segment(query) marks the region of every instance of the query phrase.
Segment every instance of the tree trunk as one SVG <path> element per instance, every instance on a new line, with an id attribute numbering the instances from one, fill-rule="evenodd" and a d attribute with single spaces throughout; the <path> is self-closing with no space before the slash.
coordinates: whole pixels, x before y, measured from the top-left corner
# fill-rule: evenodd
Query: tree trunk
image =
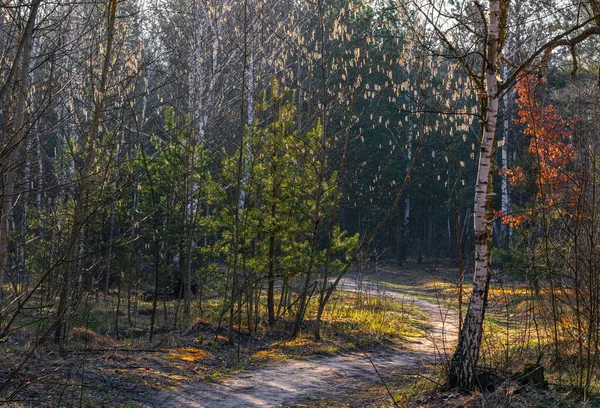
<path id="1" fill-rule="evenodd" d="M 320 95 L 321 99 L 321 109 L 320 113 L 321 119 L 321 134 L 319 150 L 317 153 L 317 162 L 315 167 L 317 172 L 317 191 L 316 189 L 313 217 L 313 224 L 310 247 L 310 255 L 303 288 L 299 298 L 299 305 L 291 335 L 291 338 L 296 338 L 300 331 L 305 315 L 308 304 L 309 296 L 309 290 L 317 262 L 317 246 L 321 228 L 320 225 L 322 215 L 321 208 L 323 201 L 326 166 L 326 159 L 328 108 L 327 103 L 328 95 L 328 73 L 326 69 L 326 60 L 325 38 L 326 38 L 324 16 L 324 4 L 323 0 L 317 1 L 320 34 L 318 39 L 319 47 L 319 52 L 321 83 Z"/>
<path id="2" fill-rule="evenodd" d="M 401 245 L 399 259 L 399 266 L 406 261 L 406 257 L 410 240 L 410 207 L 411 209 L 410 198 L 408 194 L 404 201 L 404 211 L 402 228 L 402 232 Z M 409 128 L 407 140 L 407 157 L 408 161 L 407 168 L 407 172 L 408 172 L 412 163 L 412 144 L 413 140 L 412 129 Z"/>
<path id="3" fill-rule="evenodd" d="M 511 210 L 508 183 L 508 174 L 505 169 L 508 169 L 508 146 L 510 126 L 509 102 L 508 93 L 504 100 L 504 111 L 503 134 L 503 139 L 501 155 L 501 167 L 502 171 L 501 184 L 501 208 L 503 216 L 509 214 Z M 501 229 L 502 233 L 501 245 L 503 245 L 505 249 L 508 249 L 511 231 L 509 224 L 503 224 Z M 506 67 L 504 67 L 503 75 L 505 81 L 508 76 Z"/>
<path id="4" fill-rule="evenodd" d="M 292 339 L 297 337 L 300 331 L 305 315 L 308 303 L 309 293 L 313 276 L 314 268 L 316 263 L 318 238 L 320 230 L 321 203 L 322 191 L 322 180 L 320 179 L 316 198 L 315 207 L 313 214 L 313 228 L 310 246 L 310 255 L 303 287 L 298 302 L 298 310 L 295 319 L 293 329 L 291 335 Z"/>
<path id="5" fill-rule="evenodd" d="M 472 293 L 457 347 L 450 364 L 449 379 L 450 386 L 471 390 L 478 388 L 476 368 L 479 357 L 483 330 L 483 323 L 489 287 L 493 223 L 493 175 L 491 171 L 498 115 L 499 99 L 497 73 L 502 44 L 501 29 L 505 28 L 505 24 L 508 5 L 506 0 L 490 0 L 488 31 L 485 79 L 486 92 L 481 92 L 482 102 L 482 110 L 485 120 L 479 158 L 478 172 L 475 191 L 474 226 L 475 254 L 475 264 Z"/>
<path id="6" fill-rule="evenodd" d="M 237 160 L 235 196 L 233 206 L 235 206 L 234 227 L 232 238 L 232 243 L 233 257 L 231 269 L 231 274 L 232 272 L 229 311 L 228 339 L 230 344 L 234 344 L 234 320 L 236 311 L 235 306 L 236 298 L 238 301 L 238 313 L 241 318 L 241 291 L 238 287 L 239 259 L 239 254 L 241 243 L 241 219 L 246 200 L 245 193 L 245 170 L 247 145 L 246 130 L 248 117 L 247 104 L 247 99 L 248 59 L 248 0 L 244 0 L 243 9 L 243 30 L 244 34 L 243 45 L 240 102 L 239 147 Z"/>
<path id="7" fill-rule="evenodd" d="M 9 266 L 9 238 L 10 222 L 17 170 L 24 158 L 25 152 L 25 140 L 27 133 L 25 129 L 27 109 L 26 105 L 29 86 L 29 74 L 35 22 L 40 1 L 32 3 L 27 22 L 13 68 L 17 68 L 19 56 L 22 59 L 15 86 L 17 97 L 15 111 L 14 133 L 7 132 L 8 138 L 5 142 L 5 150 L 8 154 L 8 159 L 5 165 L 1 167 L 1 171 L 6 175 L 2 195 L 0 211 L 0 287 L 4 282 L 6 272 Z M 7 82 L 11 80 L 12 75 L 8 75 Z M 3 90 L 8 89 L 6 85 Z"/>
<path id="8" fill-rule="evenodd" d="M 268 323 L 271 328 L 275 326 L 275 305 L 274 296 L 275 276 L 276 232 L 275 221 L 277 213 L 277 208 L 276 204 L 277 196 L 277 192 L 276 183 L 274 178 L 277 177 L 277 166 L 273 164 L 271 177 L 273 178 L 272 196 L 272 200 L 270 208 L 270 216 L 272 224 L 271 226 L 272 230 L 270 233 L 269 242 L 269 250 L 267 294 Z"/>
<path id="9" fill-rule="evenodd" d="M 110 0 L 107 19 L 107 28 L 106 49 L 103 62 L 98 92 L 94 97 L 94 111 L 90 130 L 84 147 L 85 155 L 83 167 L 79 172 L 78 190 L 75 196 L 75 203 L 73 211 L 73 218 L 72 233 L 68 255 L 66 259 L 67 263 L 63 280 L 57 313 L 57 322 L 55 334 L 55 339 L 61 351 L 64 351 L 67 327 L 67 322 L 70 293 L 71 280 L 78 271 L 81 273 L 80 263 L 82 254 L 85 222 L 85 209 L 87 202 L 88 177 L 92 169 L 95 155 L 94 144 L 99 136 L 101 117 L 108 80 L 115 27 L 117 0 Z"/>

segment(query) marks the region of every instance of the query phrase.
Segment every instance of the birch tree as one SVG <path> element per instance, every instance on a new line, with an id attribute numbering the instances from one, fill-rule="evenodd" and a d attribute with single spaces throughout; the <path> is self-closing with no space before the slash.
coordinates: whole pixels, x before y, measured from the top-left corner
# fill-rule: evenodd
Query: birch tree
<path id="1" fill-rule="evenodd" d="M 474 228 L 475 254 L 472 292 L 457 346 L 450 363 L 449 378 L 450 385 L 466 389 L 474 389 L 480 387 L 476 369 L 480 351 L 491 272 L 491 259 L 494 212 L 493 170 L 495 151 L 495 144 L 500 102 L 503 94 L 523 71 L 536 64 L 546 65 L 552 50 L 564 45 L 574 50 L 578 44 L 593 35 L 600 33 L 598 26 L 585 27 L 598 19 L 595 12 L 589 11 L 590 18 L 559 33 L 532 51 L 519 65 L 511 64 L 512 69 L 505 81 L 500 81 L 504 45 L 508 34 L 507 24 L 510 5 L 510 0 L 490 0 L 486 7 L 477 2 L 471 8 L 458 4 L 458 12 L 465 15 L 455 15 L 455 21 L 472 35 L 457 37 L 450 27 L 431 17 L 440 15 L 451 16 L 452 12 L 446 13 L 434 6 L 416 6 L 417 14 L 426 22 L 429 29 L 438 39 L 441 46 L 451 53 L 468 75 L 480 99 L 481 136 L 474 202 Z M 472 56 L 465 46 L 478 49 L 479 59 Z M 476 46 L 467 46 L 465 40 L 470 38 L 479 41 Z M 572 51 L 574 72 L 577 68 L 576 52 Z M 428 41 L 422 38 L 421 44 L 427 45 Z"/>
<path id="2" fill-rule="evenodd" d="M 485 80 L 480 82 L 480 93 L 482 109 L 482 137 L 479 156 L 477 179 L 475 190 L 474 209 L 475 262 L 472 293 L 457 347 L 450 364 L 450 384 L 469 389 L 477 385 L 476 369 L 483 332 L 483 323 L 491 273 L 491 262 L 493 215 L 493 176 L 492 169 L 500 96 L 498 86 L 499 63 L 506 36 L 506 26 L 509 4 L 508 0 L 489 1 L 489 13 L 487 39 L 485 46 Z"/>

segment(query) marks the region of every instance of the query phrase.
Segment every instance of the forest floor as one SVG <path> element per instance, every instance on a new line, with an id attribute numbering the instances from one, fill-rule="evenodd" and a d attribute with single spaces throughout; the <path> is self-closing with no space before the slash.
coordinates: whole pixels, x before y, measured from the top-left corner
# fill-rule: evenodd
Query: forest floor
<path id="1" fill-rule="evenodd" d="M 223 408 L 246 407 L 305 407 L 348 406 L 357 407 L 376 406 L 392 404 L 391 396 L 381 389 L 403 377 L 413 377 L 425 374 L 427 366 L 439 363 L 439 358 L 445 358 L 454 344 L 457 335 L 458 315 L 443 306 L 395 291 L 384 289 L 366 279 L 360 284 L 348 277 L 341 286 L 341 290 L 352 291 L 362 290 L 404 303 L 410 303 L 426 314 L 428 327 L 424 337 L 408 338 L 404 346 L 394 345 L 380 346 L 368 351 L 347 352 L 336 356 L 288 360 L 270 367 L 239 373 L 213 383 L 194 384 L 175 391 L 164 391 L 151 405 L 164 407 L 218 407 Z M 393 387 L 388 391 L 394 393 Z"/>
<path id="2" fill-rule="evenodd" d="M 198 319 L 177 330 L 167 329 L 172 323 L 165 315 L 152 343 L 148 342 L 148 333 L 132 332 L 116 339 L 104 330 L 104 322 L 114 318 L 110 305 L 101 299 L 90 299 L 90 316 L 85 324 L 74 329 L 69 349 L 62 356 L 49 341 L 31 351 L 29 335 L 17 333 L 2 345 L 4 351 L 0 355 L 0 383 L 10 384 L 2 395 L 8 407 L 200 407 L 325 406 L 349 406 L 362 407 L 392 404 L 390 393 L 397 399 L 401 390 L 423 378 L 450 349 L 456 335 L 456 313 L 434 295 L 441 277 L 425 266 L 406 268 L 376 269 L 358 280 L 356 276 L 346 278 L 332 303 L 332 313 L 324 323 L 324 339 L 314 342 L 309 331 L 292 342 L 281 332 L 274 331 L 252 336 L 239 332 L 236 347 L 228 344 L 225 329 L 217 327 L 214 318 Z M 149 306 L 141 304 L 136 312 L 140 318 L 146 316 Z M 17 375 L 10 379 L 10 367 L 18 367 L 27 358 Z"/>
<path id="3" fill-rule="evenodd" d="M 28 345 L 31 339 L 24 335 L 15 335 L 2 345 L 0 356 L 0 384 L 10 383 L 7 407 L 115 407 L 119 408 L 150 407 L 164 408 L 207 407 L 388 407 L 417 408 L 582 406 L 577 404 L 554 403 L 569 400 L 568 391 L 552 386 L 546 391 L 517 386 L 509 380 L 492 393 L 463 394 L 453 391 L 441 391 L 445 364 L 453 349 L 458 329 L 456 270 L 432 265 L 410 264 L 401 268 L 378 268 L 362 275 L 350 275 L 341 283 L 324 326 L 324 339 L 314 342 L 309 330 L 291 342 L 282 331 L 267 331 L 250 336 L 244 332 L 237 333 L 237 345 L 231 346 L 226 339 L 227 331 L 216 324 L 214 318 L 199 318 L 174 331 L 165 305 L 163 321 L 153 342 L 149 342 L 147 332 L 116 338 L 102 333 L 102 318 L 88 318 L 87 326 L 74 328 L 70 349 L 62 356 L 49 341 L 31 352 Z M 501 324 L 502 297 L 512 302 L 519 298 L 520 282 L 508 292 L 491 291 L 489 320 Z M 115 317 L 100 299 L 93 308 L 108 319 Z M 18 366 L 27 354 L 30 358 L 15 377 L 9 380 L 9 368 Z M 149 304 L 140 304 L 136 314 L 147 318 Z M 489 344 L 501 345 L 501 341 L 494 338 Z M 307 330 L 312 323 L 308 318 Z M 524 357 L 515 362 L 522 364 Z"/>

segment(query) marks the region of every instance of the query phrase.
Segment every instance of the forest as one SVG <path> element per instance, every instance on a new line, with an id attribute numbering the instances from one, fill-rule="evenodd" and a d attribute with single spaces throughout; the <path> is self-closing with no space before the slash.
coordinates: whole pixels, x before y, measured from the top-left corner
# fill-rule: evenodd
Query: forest
<path id="1" fill-rule="evenodd" d="M 600 0 L 1 0 L 0 9 L 0 405 L 12 407 L 342 407 L 600 407 L 600 171 L 596 176 L 600 151 Z"/>

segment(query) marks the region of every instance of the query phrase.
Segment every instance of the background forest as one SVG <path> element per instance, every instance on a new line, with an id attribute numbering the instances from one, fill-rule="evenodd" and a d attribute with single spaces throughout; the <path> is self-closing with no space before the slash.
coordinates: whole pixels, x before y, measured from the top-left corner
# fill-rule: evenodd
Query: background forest
<path id="1" fill-rule="evenodd" d="M 293 339 L 303 332 L 320 339 L 323 314 L 343 276 L 368 264 L 444 263 L 452 265 L 460 315 L 467 309 L 478 241 L 473 225 L 478 169 L 493 98 L 485 83 L 490 72 L 501 83 L 490 174 L 488 223 L 494 234 L 488 282 L 521 281 L 522 297 L 512 306 L 526 309 L 527 323 L 532 325 L 531 356 L 542 358 L 586 396 L 597 384 L 600 311 L 598 195 L 599 103 L 598 42 L 600 6 L 595 0 L 501 1 L 500 52 L 490 60 L 491 5 L 471 1 L 321 0 L 94 0 L 75 2 L 56 0 L 5 0 L 0 6 L 0 343 L 8 353 L 14 345 L 28 343 L 18 360 L 0 372 L 0 393 L 8 400 L 18 395 L 19 372 L 41 346 L 53 345 L 64 355 L 87 327 L 116 338 L 142 337 L 151 344 L 166 332 L 187 328 L 204 317 L 223 329 L 229 343 L 236 345 L 241 335 L 258 336 L 275 329 Z M 472 389 L 472 381 L 458 383 Z"/>

